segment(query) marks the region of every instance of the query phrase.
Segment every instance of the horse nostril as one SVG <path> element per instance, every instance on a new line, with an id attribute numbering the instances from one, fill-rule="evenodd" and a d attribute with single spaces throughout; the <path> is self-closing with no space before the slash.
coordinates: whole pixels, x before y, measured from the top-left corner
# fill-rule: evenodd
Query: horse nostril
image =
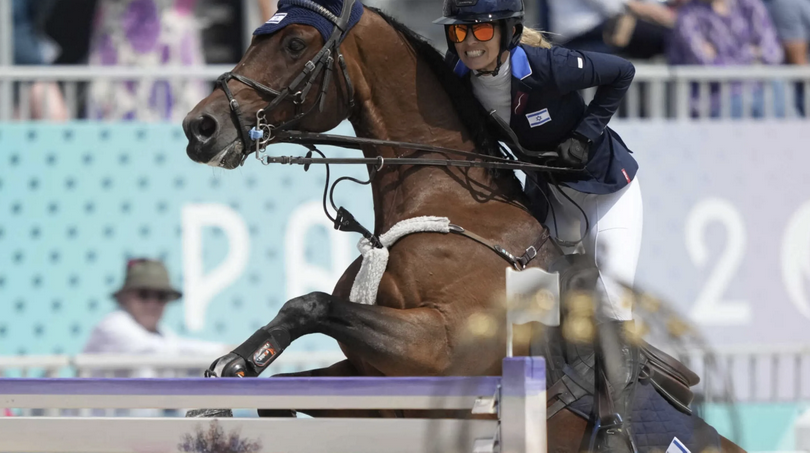
<path id="1" fill-rule="evenodd" d="M 204 113 L 203 115 L 195 119 L 193 125 L 193 132 L 199 141 L 204 142 L 206 141 L 216 134 L 218 127 L 218 123 L 214 117 Z"/>

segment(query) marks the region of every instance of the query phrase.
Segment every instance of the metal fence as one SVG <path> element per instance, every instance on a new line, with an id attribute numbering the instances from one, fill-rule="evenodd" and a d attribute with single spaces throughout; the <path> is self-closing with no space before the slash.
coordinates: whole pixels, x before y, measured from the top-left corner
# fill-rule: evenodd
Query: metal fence
<path id="1" fill-rule="evenodd" d="M 810 401 L 810 345 L 800 345 L 751 345 L 727 346 L 704 350 L 696 349 L 677 355 L 682 362 L 688 366 L 701 377 L 701 382 L 693 389 L 698 399 L 708 403 L 737 402 L 755 403 L 806 402 Z"/>
<path id="2" fill-rule="evenodd" d="M 810 67 L 702 67 L 654 65 L 636 65 L 636 76 L 616 119 L 698 119 L 702 120 L 755 118 L 760 119 L 807 118 L 806 113 L 810 113 Z M 0 121 L 32 121 L 31 91 L 36 82 L 53 82 L 58 84 L 64 96 L 70 119 L 85 118 L 88 96 L 94 84 L 125 82 L 134 87 L 164 81 L 169 85 L 194 82 L 212 83 L 220 74 L 231 69 L 227 64 L 215 66 L 140 68 L 75 66 L 49 67 L 9 66 L 0 71 Z M 586 100 L 592 99 L 595 89 L 584 92 Z M 50 111 L 48 104 L 37 106 L 40 111 Z M 130 119 L 145 120 L 151 119 L 135 115 Z M 48 102 L 45 96 L 41 102 Z"/>

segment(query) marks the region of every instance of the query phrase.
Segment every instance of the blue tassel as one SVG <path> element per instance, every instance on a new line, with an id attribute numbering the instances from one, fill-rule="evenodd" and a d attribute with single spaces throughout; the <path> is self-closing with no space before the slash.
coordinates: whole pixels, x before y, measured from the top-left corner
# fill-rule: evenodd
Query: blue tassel
<path id="1" fill-rule="evenodd" d="M 252 140 L 259 140 L 263 138 L 264 134 L 263 132 L 254 127 L 249 131 L 249 135 Z"/>

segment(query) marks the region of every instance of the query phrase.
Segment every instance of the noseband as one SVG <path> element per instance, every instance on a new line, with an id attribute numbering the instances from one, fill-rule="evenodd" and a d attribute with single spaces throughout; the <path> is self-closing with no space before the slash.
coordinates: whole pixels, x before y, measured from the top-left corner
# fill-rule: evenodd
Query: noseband
<path id="1" fill-rule="evenodd" d="M 305 65 L 301 73 L 286 87 L 279 91 L 247 77 L 231 72 L 224 73 L 216 80 L 216 84 L 226 95 L 235 124 L 240 133 L 242 145 L 242 163 L 252 151 L 256 151 L 259 158 L 260 150 L 274 138 L 274 130 L 285 131 L 294 127 L 318 106 L 319 113 L 324 110 L 326 95 L 332 79 L 335 56 L 342 71 L 347 90 L 349 111 L 354 107 L 354 90 L 340 46 L 347 33 L 346 29 L 351 17 L 352 9 L 356 0 L 344 0 L 340 17 L 335 16 L 332 12 L 310 0 L 287 0 L 289 5 L 308 9 L 324 17 L 335 25 L 331 35 L 319 52 Z M 232 78 L 258 92 L 273 97 L 272 101 L 265 107 L 256 112 L 257 125 L 253 128 L 248 128 L 238 102 L 227 84 Z M 296 112 L 293 118 L 278 125 L 267 124 L 265 113 L 271 111 L 291 96 Z M 318 97 L 309 109 L 303 110 L 303 105 L 315 81 L 323 73 Z M 250 146 L 251 141 L 256 144 L 253 150 Z"/>

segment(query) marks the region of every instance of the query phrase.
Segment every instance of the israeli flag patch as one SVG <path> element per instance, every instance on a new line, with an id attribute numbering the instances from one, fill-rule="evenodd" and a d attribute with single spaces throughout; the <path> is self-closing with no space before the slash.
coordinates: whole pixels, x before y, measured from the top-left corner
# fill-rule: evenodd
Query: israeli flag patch
<path id="1" fill-rule="evenodd" d="M 675 436 L 666 451 L 666 453 L 691 453 L 689 449 L 684 446 L 682 442 Z"/>
<path id="2" fill-rule="evenodd" d="M 531 128 L 534 128 L 550 122 L 552 119 L 547 108 L 536 112 L 525 114 Z"/>
<path id="3" fill-rule="evenodd" d="M 269 19 L 266 23 L 269 24 L 277 24 L 281 22 L 287 15 L 287 13 L 277 13 Z"/>

